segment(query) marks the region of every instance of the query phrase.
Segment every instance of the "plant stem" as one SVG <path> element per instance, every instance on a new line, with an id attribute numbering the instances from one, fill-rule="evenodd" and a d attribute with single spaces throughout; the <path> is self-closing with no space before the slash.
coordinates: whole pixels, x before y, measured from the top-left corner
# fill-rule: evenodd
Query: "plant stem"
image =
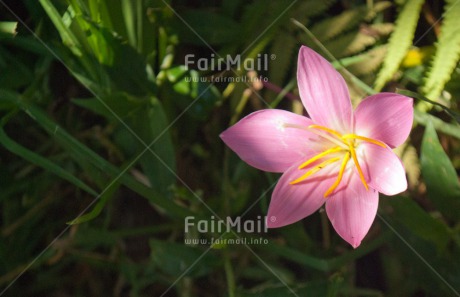
<path id="1" fill-rule="evenodd" d="M 227 284 L 228 288 L 228 296 L 231 297 L 235 297 L 235 280 L 229 252 L 225 247 L 223 251 L 224 255 L 224 267 L 226 275 Z"/>

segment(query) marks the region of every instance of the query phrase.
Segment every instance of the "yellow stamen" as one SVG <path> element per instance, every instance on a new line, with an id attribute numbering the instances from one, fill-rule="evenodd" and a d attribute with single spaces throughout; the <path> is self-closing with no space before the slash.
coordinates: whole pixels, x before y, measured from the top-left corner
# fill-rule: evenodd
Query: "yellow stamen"
<path id="1" fill-rule="evenodd" d="M 309 125 L 308 127 L 292 124 L 286 124 L 283 126 L 290 128 L 296 128 L 305 130 L 309 130 L 323 138 L 328 140 L 336 145 L 336 146 L 316 155 L 299 166 L 298 169 L 303 169 L 315 162 L 331 154 L 342 152 L 346 152 L 343 158 L 339 172 L 336 180 L 330 188 L 324 193 L 324 197 L 326 198 L 333 193 L 340 183 L 343 177 L 348 161 L 352 158 L 358 172 L 360 179 L 366 190 L 369 190 L 369 188 L 358 160 L 355 147 L 356 143 L 355 140 L 359 140 L 377 145 L 386 148 L 387 146 L 384 142 L 355 134 L 342 134 L 332 129 L 319 125 Z M 333 157 L 313 167 L 303 175 L 290 183 L 292 185 L 303 181 L 323 168 L 335 162 L 339 161 L 342 157 Z"/>
<path id="2" fill-rule="evenodd" d="M 365 141 L 371 143 L 375 144 L 384 148 L 386 148 L 386 144 L 380 141 L 362 136 L 361 136 L 354 134 L 346 134 L 342 136 L 342 139 L 357 139 Z"/>
<path id="3" fill-rule="evenodd" d="M 324 193 L 324 198 L 326 198 L 337 188 L 341 181 L 347 164 L 350 158 L 350 153 L 348 152 L 345 156 L 342 162 L 338 176 L 336 180 L 332 186 Z"/>
<path id="4" fill-rule="evenodd" d="M 343 149 L 348 149 L 348 147 L 344 144 L 342 139 L 341 138 L 339 133 L 331 129 L 324 127 L 316 125 L 311 125 L 307 127 L 311 130 L 310 131 L 330 141 L 340 147 L 345 148 Z M 334 135 L 329 135 L 332 134 Z"/>
<path id="5" fill-rule="evenodd" d="M 361 180 L 363 184 L 367 191 L 369 189 L 367 183 L 365 179 L 361 168 L 358 161 L 356 154 L 356 152 L 352 144 L 350 143 L 349 142 L 349 147 L 351 154 L 352 157 L 359 174 Z"/>
<path id="6" fill-rule="evenodd" d="M 329 149 L 313 157 L 302 164 L 298 167 L 298 169 L 302 169 L 306 167 L 312 163 L 327 155 L 344 150 L 343 148 L 339 147 L 335 147 L 330 149 Z"/>
<path id="7" fill-rule="evenodd" d="M 340 160 L 340 157 L 336 157 L 325 161 L 319 164 L 308 171 L 303 175 L 290 183 L 292 185 L 300 182 L 304 180 L 313 174 L 317 172 L 322 169 L 328 165 L 329 165 Z"/>
<path id="8" fill-rule="evenodd" d="M 323 126 L 317 125 L 312 125 L 308 126 L 308 128 L 312 128 L 322 130 L 327 132 L 331 134 L 332 134 L 340 139 L 342 138 L 342 135 L 336 131 Z"/>

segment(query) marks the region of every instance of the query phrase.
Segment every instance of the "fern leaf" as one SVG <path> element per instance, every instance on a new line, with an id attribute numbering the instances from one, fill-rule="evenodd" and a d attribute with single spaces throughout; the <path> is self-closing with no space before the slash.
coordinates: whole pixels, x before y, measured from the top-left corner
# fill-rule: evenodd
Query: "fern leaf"
<path id="1" fill-rule="evenodd" d="M 363 34 L 361 31 L 357 33 L 353 31 L 343 35 L 339 38 L 323 43 L 331 52 L 335 57 L 339 58 L 353 54 L 359 52 L 363 50 L 367 47 L 374 44 L 377 40 L 375 37 L 367 34 Z"/>
<path id="2" fill-rule="evenodd" d="M 377 13 L 378 13 L 392 6 L 392 3 L 389 1 L 382 1 L 380 2 L 374 3 L 372 7 L 368 8 L 367 14 L 365 15 L 364 20 L 369 21 L 370 21 L 376 17 Z"/>
<path id="3" fill-rule="evenodd" d="M 456 1 L 450 0 L 445 7 L 445 11 L 444 20 L 441 29 L 439 40 L 435 45 L 436 49 L 435 55 L 433 56 L 430 70 L 428 72 L 423 90 L 427 97 L 434 100 L 440 95 L 446 83 L 448 82 L 453 71 L 460 58 L 460 5 Z"/>
<path id="4" fill-rule="evenodd" d="M 319 37 L 323 42 L 331 39 L 350 29 L 357 27 L 361 22 L 365 20 L 369 20 L 375 17 L 376 13 L 390 6 L 389 2 L 379 2 L 371 9 L 364 5 L 353 9 L 347 10 L 339 15 L 334 17 L 325 19 L 314 26 L 311 31 L 314 35 Z"/>
<path id="5" fill-rule="evenodd" d="M 400 158 L 403 164 L 407 174 L 409 186 L 410 188 L 414 188 L 418 184 L 420 177 L 421 172 L 420 165 L 420 160 L 418 156 L 417 151 L 414 146 L 412 146 L 408 140 L 406 143 L 398 147 L 394 151 Z"/>
<path id="6" fill-rule="evenodd" d="M 387 50 L 387 46 L 385 45 L 375 47 L 368 51 L 359 55 L 359 56 L 364 58 L 359 62 L 355 63 L 348 67 L 349 70 L 356 75 L 359 76 L 370 74 L 379 68 L 385 57 Z"/>
<path id="7" fill-rule="evenodd" d="M 369 26 L 371 30 L 381 37 L 389 35 L 394 29 L 394 24 L 390 23 L 379 23 L 377 24 L 373 24 Z"/>
<path id="8" fill-rule="evenodd" d="M 357 53 L 362 51 L 367 47 L 372 45 L 375 44 L 378 39 L 376 37 L 365 34 L 359 32 L 350 44 L 346 47 L 344 51 L 344 55 L 349 55 Z"/>
<path id="9" fill-rule="evenodd" d="M 327 41 L 335 37 L 348 30 L 357 26 L 363 19 L 363 14 L 366 8 L 365 5 L 351 10 L 348 10 L 337 16 L 331 18 L 327 18 L 312 27 L 311 32 L 316 36 L 323 42 Z"/>
<path id="10" fill-rule="evenodd" d="M 383 66 L 379 72 L 377 78 L 375 85 L 375 89 L 378 91 L 382 89 L 386 82 L 390 80 L 396 72 L 400 64 L 411 46 L 421 9 L 424 2 L 423 0 L 408 0 L 399 14 L 396 21 L 396 25 L 389 41 L 388 53 L 384 61 Z"/>
<path id="11" fill-rule="evenodd" d="M 388 34 L 391 30 L 393 28 L 391 24 L 374 24 L 376 25 L 362 26 L 358 32 L 352 31 L 332 40 L 327 41 L 322 44 L 336 57 L 339 58 L 355 54 L 363 51 L 368 47 L 373 45 L 382 37 Z M 302 42 L 311 47 L 315 50 L 320 51 L 317 45 L 308 38 L 304 37 L 301 37 Z M 386 26 L 379 26 L 384 25 Z"/>

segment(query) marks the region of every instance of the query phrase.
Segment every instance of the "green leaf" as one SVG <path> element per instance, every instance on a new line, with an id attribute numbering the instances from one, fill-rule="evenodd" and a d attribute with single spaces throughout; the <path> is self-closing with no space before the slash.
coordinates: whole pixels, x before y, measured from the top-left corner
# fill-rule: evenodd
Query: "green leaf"
<path id="1" fill-rule="evenodd" d="M 155 90 L 155 85 L 149 81 L 147 72 L 148 66 L 145 57 L 141 55 L 131 46 L 126 43 L 121 37 L 110 30 L 111 24 L 108 11 L 94 12 L 95 6 L 91 3 L 92 15 L 88 15 L 88 9 L 82 9 L 74 0 L 62 17 L 49 0 L 39 0 L 58 31 L 64 44 L 79 58 L 75 62 L 75 57 L 64 55 L 67 53 L 60 53 L 60 58 L 65 61 L 67 66 L 75 77 L 92 92 L 101 95 L 98 89 L 108 88 L 140 96 L 148 94 Z M 78 69 L 79 65 L 86 70 Z M 110 83 L 106 80 L 110 76 Z"/>
<path id="2" fill-rule="evenodd" d="M 0 34 L 2 38 L 2 43 L 14 46 L 15 48 L 36 54 L 42 56 L 50 56 L 49 49 L 45 48 L 43 44 L 38 41 L 34 37 L 28 36 L 9 36 L 5 38 Z M 49 48 L 54 49 L 52 45 L 48 45 Z"/>
<path id="3" fill-rule="evenodd" d="M 382 89 L 387 81 L 389 81 L 397 71 L 400 64 L 404 58 L 412 43 L 423 2 L 423 0 L 407 0 L 404 6 L 399 14 L 396 21 L 396 25 L 390 39 L 388 47 L 388 51 L 381 70 L 379 72 L 375 84 L 375 89 L 378 91 Z"/>
<path id="4" fill-rule="evenodd" d="M 79 224 L 90 221 L 91 220 L 97 217 L 102 211 L 104 207 L 110 199 L 111 199 L 118 189 L 120 185 L 118 182 L 112 182 L 105 190 L 104 188 L 104 192 L 97 196 L 98 200 L 96 204 L 93 209 L 89 212 L 85 214 L 79 216 L 73 220 L 67 223 L 67 224 L 72 225 Z"/>
<path id="5" fill-rule="evenodd" d="M 155 85 L 148 80 L 147 71 L 147 65 L 145 60 L 131 48 L 125 45 L 122 45 L 118 48 L 114 45 L 115 53 L 115 60 L 113 66 L 105 68 L 108 73 L 109 73 L 110 77 L 114 84 L 116 90 L 124 91 L 137 96 L 143 96 L 155 92 Z"/>
<path id="6" fill-rule="evenodd" d="M 414 111 L 414 122 L 415 122 L 426 127 L 427 123 L 431 123 L 435 128 L 437 130 L 447 135 L 452 136 L 458 139 L 460 139 L 460 128 L 458 125 L 454 124 L 449 124 L 434 116 L 420 111 L 416 109 Z"/>
<path id="7" fill-rule="evenodd" d="M 0 33 L 4 33 L 8 35 L 16 35 L 17 31 L 16 32 L 18 22 L 0 22 Z"/>
<path id="8" fill-rule="evenodd" d="M 108 1 L 88 1 L 90 14 L 91 14 L 91 19 L 93 19 L 96 23 L 100 23 L 103 27 L 110 29 L 114 28 L 113 27 L 108 8 L 110 2 Z M 74 7 L 79 4 L 74 4 L 73 7 Z"/>
<path id="9" fill-rule="evenodd" d="M 210 83 L 201 81 L 200 74 L 194 70 L 187 70 L 186 67 L 181 65 L 167 70 L 166 75 L 175 93 L 169 94 L 165 94 L 165 96 L 170 96 L 172 101 L 182 109 L 188 108 L 188 114 L 195 119 L 202 121 L 207 119 L 210 115 L 212 110 L 221 98 L 219 91 L 214 85 L 209 85 Z M 195 100 L 198 100 L 192 104 L 194 105 L 189 105 Z"/>
<path id="10" fill-rule="evenodd" d="M 37 165 L 61 178 L 70 182 L 76 186 L 92 195 L 97 196 L 97 192 L 80 180 L 68 172 L 51 161 L 29 150 L 17 143 L 7 136 L 5 132 L 1 126 L 0 128 L 0 143 L 7 149 L 11 152 L 32 163 Z"/>
<path id="11" fill-rule="evenodd" d="M 176 243 L 157 240 L 150 240 L 151 256 L 152 260 L 160 270 L 170 275 L 175 277 L 187 275 L 197 277 L 206 275 L 212 272 L 213 266 L 217 265 L 219 260 L 211 253 L 198 248 L 185 245 L 182 243 Z M 188 269 L 193 266 L 193 269 Z"/>
<path id="12" fill-rule="evenodd" d="M 144 109 L 139 109 L 129 117 L 129 121 L 127 122 L 149 148 L 139 160 L 140 164 L 148 178 L 153 188 L 160 192 L 165 196 L 171 195 L 170 187 L 176 183 L 176 174 L 175 176 L 176 167 L 175 152 L 169 130 L 169 124 L 160 101 L 152 97 L 149 103 Z M 146 149 L 144 144 L 139 143 L 139 151 Z"/>
<path id="13" fill-rule="evenodd" d="M 68 27 L 63 20 L 61 16 L 55 7 L 50 0 L 39 0 L 39 1 L 51 20 L 58 31 L 64 44 L 71 49 L 74 54 L 80 57 L 82 56 L 81 45 L 78 39 Z"/>
<path id="14" fill-rule="evenodd" d="M 366 75 L 371 73 L 375 71 L 382 63 L 384 58 L 387 51 L 386 45 L 376 46 L 370 50 L 354 57 L 361 59 L 347 68 L 356 75 L 360 76 L 361 75 Z"/>
<path id="15" fill-rule="evenodd" d="M 335 37 L 348 30 L 357 26 L 365 19 L 370 16 L 375 16 L 375 13 L 380 11 L 386 8 L 391 4 L 388 2 L 378 2 L 374 7 L 370 8 L 366 5 L 359 6 L 355 8 L 346 10 L 339 15 L 331 18 L 326 18 L 322 21 L 317 23 L 311 30 L 314 35 L 319 37 L 323 42 L 331 39 Z"/>
<path id="16" fill-rule="evenodd" d="M 76 14 L 69 6 L 68 12 L 64 15 L 72 22 L 70 28 L 84 48 L 85 53 L 89 54 L 96 58 L 99 63 L 103 65 L 113 65 L 115 47 L 108 43 L 114 38 L 107 33 L 107 29 L 98 24 L 86 17 L 82 16 L 81 13 Z"/>
<path id="17" fill-rule="evenodd" d="M 411 97 L 428 102 L 441 108 L 450 116 L 459 123 L 460 123 L 460 113 L 457 112 L 437 102 L 431 100 L 417 93 L 406 90 L 403 90 L 397 89 L 397 93 Z"/>
<path id="18" fill-rule="evenodd" d="M 121 3 L 122 10 L 126 30 L 127 38 L 129 42 L 129 43 L 132 47 L 136 47 L 137 45 L 138 37 L 136 33 L 136 15 L 134 9 L 135 4 L 133 5 L 134 0 L 122 0 Z"/>
<path id="19" fill-rule="evenodd" d="M 445 6 L 445 12 L 443 15 L 443 20 L 440 34 L 438 42 L 435 44 L 436 52 L 433 56 L 431 66 L 429 70 L 423 90 L 427 97 L 435 100 L 441 93 L 445 85 L 450 80 L 451 75 L 459 61 L 460 57 L 460 6 L 457 1 L 449 0 Z"/>
<path id="20" fill-rule="evenodd" d="M 411 143 L 410 139 L 407 139 L 406 142 L 393 150 L 401 160 L 406 171 L 408 182 L 409 188 L 414 189 L 419 183 L 421 171 L 420 168 L 420 160 L 416 149 Z"/>
<path id="21" fill-rule="evenodd" d="M 170 134 L 167 119 L 160 101 L 155 98 L 148 100 L 127 95 L 129 94 L 118 93 L 103 99 L 87 99 L 73 100 L 76 104 L 89 109 L 105 117 L 119 126 L 119 130 L 127 130 L 127 133 L 117 132 L 119 142 L 118 145 L 127 153 L 130 158 L 137 156 L 140 152 L 144 152 L 138 161 L 149 180 L 152 187 L 166 196 L 170 193 L 169 189 L 175 182 L 175 152 Z M 119 124 L 120 120 L 125 124 Z M 107 107 L 111 108 L 111 112 Z M 148 150 L 145 146 L 149 146 Z"/>
<path id="22" fill-rule="evenodd" d="M 329 41 L 325 42 L 324 47 L 331 49 L 332 54 L 337 57 L 342 57 L 357 53 L 363 51 L 367 47 L 372 45 L 376 43 L 378 39 L 375 37 L 366 33 L 360 32 L 351 31 L 351 32 L 344 34 L 337 38 Z"/>
<path id="23" fill-rule="evenodd" d="M 73 99 L 72 102 L 79 106 L 87 109 L 95 113 L 104 117 L 108 120 L 114 122 L 118 122 L 118 119 L 125 119 L 135 112 L 135 110 L 144 108 L 146 104 L 146 100 L 142 99 L 122 93 L 113 93 L 109 96 L 102 98 L 77 99 Z M 107 108 L 108 106 L 110 110 Z"/>
<path id="24" fill-rule="evenodd" d="M 104 70 L 108 73 L 113 84 L 113 89 L 126 92 L 134 95 L 141 96 L 148 94 L 155 91 L 155 85 L 149 81 L 147 73 L 147 66 L 146 59 L 133 48 L 124 42 L 121 38 L 116 36 L 107 29 L 99 26 L 91 22 L 88 22 L 94 32 L 97 32 L 97 38 L 94 42 L 93 52 L 100 60 L 104 62 Z M 110 59 L 103 57 L 99 57 L 106 53 L 114 56 Z M 101 46 L 106 51 L 100 52 Z"/>
<path id="25" fill-rule="evenodd" d="M 113 180 L 118 180 L 119 182 L 148 200 L 153 204 L 160 207 L 170 215 L 175 217 L 179 217 L 183 218 L 192 214 L 190 210 L 184 208 L 176 204 L 173 200 L 167 199 L 157 191 L 142 184 L 126 172 L 128 168 L 121 170 L 107 161 L 69 134 L 52 120 L 41 110 L 37 107 L 31 104 L 25 103 L 18 94 L 5 90 L 0 90 L 0 99 L 14 104 L 25 112 L 51 135 L 59 143 L 64 147 L 77 162 L 82 160 L 86 162 L 90 163 L 102 172 L 106 174 Z M 130 163 L 137 161 L 137 158 Z"/>
<path id="26" fill-rule="evenodd" d="M 445 249 L 451 238 L 451 233 L 447 226 L 440 221 L 431 216 L 416 203 L 409 198 L 401 197 L 393 197 L 388 199 L 387 203 L 391 206 L 393 211 L 392 218 L 402 224 L 414 234 L 420 238 L 430 242 L 436 246 L 440 252 Z"/>
<path id="27" fill-rule="evenodd" d="M 432 202 L 442 214 L 451 219 L 458 221 L 460 218 L 460 186 L 456 171 L 449 158 L 444 151 L 440 143 L 435 130 L 432 124 L 428 122 L 422 142 L 421 153 L 421 158 L 422 174 L 427 187 L 428 196 Z"/>

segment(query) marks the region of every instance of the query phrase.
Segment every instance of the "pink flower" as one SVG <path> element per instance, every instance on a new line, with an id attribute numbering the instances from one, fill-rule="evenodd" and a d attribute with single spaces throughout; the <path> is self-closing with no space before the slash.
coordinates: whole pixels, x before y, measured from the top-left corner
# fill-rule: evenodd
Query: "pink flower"
<path id="1" fill-rule="evenodd" d="M 324 203 L 328 217 L 337 233 L 355 248 L 359 246 L 375 218 L 378 206 L 379 192 L 388 195 L 394 195 L 406 190 L 407 184 L 404 168 L 399 158 L 393 153 L 392 149 L 402 144 L 409 135 L 413 120 L 413 103 L 411 98 L 393 93 L 381 93 L 365 98 L 353 112 L 347 86 L 343 78 L 325 59 L 309 48 L 302 46 L 299 52 L 297 77 L 301 100 L 311 118 L 282 110 L 270 109 L 257 111 L 247 116 L 221 134 L 222 140 L 248 164 L 261 170 L 273 172 L 284 172 L 274 190 L 268 212 L 267 224 L 269 228 L 282 227 L 302 219 L 318 210 Z"/>

